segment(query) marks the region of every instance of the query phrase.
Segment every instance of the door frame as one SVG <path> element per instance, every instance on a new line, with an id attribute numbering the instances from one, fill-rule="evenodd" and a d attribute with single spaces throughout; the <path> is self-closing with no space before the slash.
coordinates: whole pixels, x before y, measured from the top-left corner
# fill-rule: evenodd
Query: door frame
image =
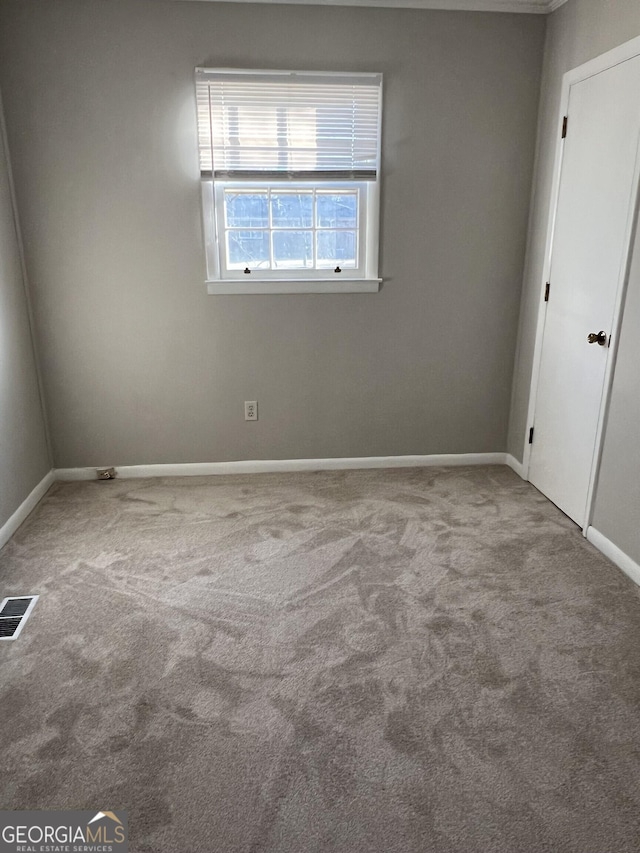
<path id="1" fill-rule="evenodd" d="M 546 238 L 542 278 L 539 288 L 539 305 L 536 323 L 535 342 L 527 418 L 527 432 L 534 426 L 547 304 L 544 300 L 546 284 L 550 279 L 550 274 L 557 212 L 562 174 L 564 143 L 561 132 L 564 117 L 568 115 L 570 92 L 573 85 L 640 55 L 640 36 L 629 41 L 563 74 L 558 121 L 550 204 L 547 220 Z M 640 183 L 640 143 L 639 139 L 624 244 L 624 253 L 617 287 L 609 350 L 601 400 L 584 517 L 579 523 L 585 536 L 592 519 L 593 508 L 602 452 L 602 448 L 618 349 L 619 336 L 630 269 L 633 239 L 637 220 Z M 528 481 L 529 475 L 532 445 L 526 442 L 523 457 L 523 474 Z"/>

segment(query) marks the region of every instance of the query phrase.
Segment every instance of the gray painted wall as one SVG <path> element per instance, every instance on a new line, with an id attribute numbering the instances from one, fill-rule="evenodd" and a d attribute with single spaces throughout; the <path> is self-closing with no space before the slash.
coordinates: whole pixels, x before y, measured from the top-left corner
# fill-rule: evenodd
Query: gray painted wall
<path id="1" fill-rule="evenodd" d="M 50 469 L 31 335 L 10 187 L 8 164 L 3 137 L 2 104 L 0 99 L 0 528 Z"/>
<path id="2" fill-rule="evenodd" d="M 0 6 L 0 67 L 30 279 L 32 283 L 56 466 L 492 451 L 505 450 L 531 180 L 545 20 L 542 16 L 126 0 L 4 0 Z M 193 68 L 202 65 L 383 71 L 385 82 L 381 272 L 386 281 L 380 294 L 232 297 L 205 294 L 193 99 Z M 255 424 L 243 421 L 243 400 L 258 399 L 261 419 Z"/>
<path id="3" fill-rule="evenodd" d="M 562 78 L 565 72 L 640 34 L 640 4 L 635 0 L 570 0 L 549 17 L 544 58 L 536 172 L 521 314 L 518 356 L 515 374 L 508 450 L 518 459 L 522 460 L 528 425 L 526 419 L 533 355 L 536 319 L 541 292 L 542 272 Z M 640 260 L 636 257 L 630 279 L 602 460 L 593 525 L 635 560 L 640 562 L 640 444 L 638 429 L 640 421 L 640 375 L 637 366 L 640 361 Z"/>

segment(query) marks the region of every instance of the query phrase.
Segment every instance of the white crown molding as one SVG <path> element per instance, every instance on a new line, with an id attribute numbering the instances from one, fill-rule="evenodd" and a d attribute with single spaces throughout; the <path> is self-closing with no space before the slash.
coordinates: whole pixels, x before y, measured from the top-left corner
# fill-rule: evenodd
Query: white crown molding
<path id="1" fill-rule="evenodd" d="M 296 5 L 356 6 L 363 7 L 394 8 L 406 8 L 428 10 L 490 12 L 540 14 L 548 14 L 563 5 L 568 0 L 230 0 L 230 2 L 251 3 L 282 3 Z M 217 2 L 217 0 L 200 0 L 200 2 Z M 187 0 L 175 0 L 180 3 Z"/>

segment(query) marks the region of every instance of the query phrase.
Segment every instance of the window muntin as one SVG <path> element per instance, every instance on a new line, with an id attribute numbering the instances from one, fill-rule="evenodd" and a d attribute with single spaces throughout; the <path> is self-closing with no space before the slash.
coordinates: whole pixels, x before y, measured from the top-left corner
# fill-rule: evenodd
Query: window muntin
<path id="1" fill-rule="evenodd" d="M 245 269 L 271 275 L 295 271 L 325 275 L 327 270 L 335 271 L 336 266 L 345 271 L 364 273 L 363 240 L 360 233 L 366 222 L 366 212 L 361 197 L 366 194 L 366 187 L 356 184 L 317 185 L 311 183 L 304 185 L 274 184 L 250 186 L 244 183 L 231 184 L 227 182 L 215 184 L 216 220 L 219 225 L 218 239 L 221 247 L 221 267 L 228 276 L 246 275 Z"/>
<path id="2" fill-rule="evenodd" d="M 325 279 L 339 276 L 355 279 L 377 278 L 378 180 L 380 149 L 381 76 L 295 72 L 261 72 L 197 69 L 196 82 L 203 204 L 209 280 L 245 279 Z"/>

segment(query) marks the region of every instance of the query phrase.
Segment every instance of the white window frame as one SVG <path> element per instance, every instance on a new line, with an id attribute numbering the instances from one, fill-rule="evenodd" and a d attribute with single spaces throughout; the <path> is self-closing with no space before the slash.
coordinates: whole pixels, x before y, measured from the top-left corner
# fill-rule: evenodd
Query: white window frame
<path id="1" fill-rule="evenodd" d="M 292 282 L 297 286 L 313 282 L 319 292 L 346 292 L 351 285 L 356 284 L 352 291 L 367 290 L 372 293 L 378 290 L 380 281 L 375 274 L 379 242 L 372 238 L 371 220 L 374 219 L 377 238 L 377 215 L 378 201 L 377 182 L 337 182 L 331 181 L 283 182 L 239 182 L 210 180 L 203 183 L 204 221 L 209 223 L 210 237 L 206 242 L 208 282 L 212 292 L 227 292 L 228 283 L 238 282 L 230 286 L 233 292 L 279 292 L 282 285 Z M 358 222 L 356 228 L 325 230 L 347 230 L 357 232 L 357 267 L 346 267 L 338 274 L 332 268 L 282 269 L 253 269 L 249 275 L 241 269 L 231 269 L 226 266 L 226 233 L 224 203 L 224 192 L 229 189 L 248 190 L 313 190 L 319 192 L 356 190 L 358 194 Z M 276 231 L 281 229 L 248 227 L 242 230 Z M 314 227 L 295 229 L 315 233 L 320 229 Z M 268 285 L 258 291 L 256 282 Z"/>
<path id="2" fill-rule="evenodd" d="M 378 166 L 376 179 L 364 181 L 312 180 L 297 181 L 289 180 L 285 173 L 282 180 L 274 179 L 262 181 L 233 181 L 201 177 L 201 190 L 208 293 L 230 295 L 239 294 L 345 293 L 378 292 L 382 281 L 378 276 L 380 184 L 380 170 Z M 357 234 L 358 250 L 357 266 L 335 272 L 331 269 L 252 269 L 248 275 L 242 270 L 226 268 L 224 191 L 230 187 L 245 190 L 256 189 L 287 190 L 302 189 L 331 190 L 335 191 L 357 189 L 359 198 L 357 228 L 344 230 L 355 230 Z M 334 77 L 344 79 L 345 75 L 326 73 L 328 78 Z M 264 230 L 248 227 L 243 230 Z"/>

